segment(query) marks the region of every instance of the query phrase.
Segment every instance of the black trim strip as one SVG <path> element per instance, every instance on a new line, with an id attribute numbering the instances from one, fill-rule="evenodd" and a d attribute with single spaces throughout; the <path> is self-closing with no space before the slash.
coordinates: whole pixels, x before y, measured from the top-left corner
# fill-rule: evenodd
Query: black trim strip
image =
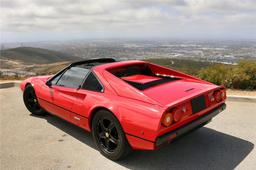
<path id="1" fill-rule="evenodd" d="M 70 64 L 70 66 L 74 66 L 78 65 L 87 64 L 89 66 L 94 66 L 96 65 L 110 63 L 115 62 L 117 61 L 113 58 L 96 58 L 94 59 L 84 60 L 75 62 Z"/>
<path id="2" fill-rule="evenodd" d="M 135 137 L 140 139 L 143 140 L 153 143 L 154 143 L 156 142 L 146 139 L 142 138 L 138 136 L 127 133 L 124 134 Z"/>
<path id="3" fill-rule="evenodd" d="M 58 107 L 62 109 L 77 115 L 87 119 L 90 119 L 88 117 L 81 115 L 75 112 L 69 110 L 58 105 L 52 103 L 44 99 L 40 98 L 37 97 L 37 98 L 46 102 L 50 104 Z"/>

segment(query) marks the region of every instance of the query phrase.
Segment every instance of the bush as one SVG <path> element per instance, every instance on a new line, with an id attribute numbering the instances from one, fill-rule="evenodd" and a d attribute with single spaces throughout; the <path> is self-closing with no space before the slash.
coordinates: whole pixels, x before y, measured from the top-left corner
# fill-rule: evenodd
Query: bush
<path id="1" fill-rule="evenodd" d="M 239 61 L 238 65 L 230 65 L 216 64 L 216 65 L 205 68 L 199 71 L 198 76 L 203 79 L 219 85 L 223 85 L 228 88 L 241 89 L 246 89 L 255 90 L 256 88 L 256 61 L 243 60 L 245 61 Z"/>
<path id="2" fill-rule="evenodd" d="M 232 69 L 233 72 L 232 77 L 232 88 L 245 89 L 256 89 L 256 61 L 241 61 L 237 66 Z"/>

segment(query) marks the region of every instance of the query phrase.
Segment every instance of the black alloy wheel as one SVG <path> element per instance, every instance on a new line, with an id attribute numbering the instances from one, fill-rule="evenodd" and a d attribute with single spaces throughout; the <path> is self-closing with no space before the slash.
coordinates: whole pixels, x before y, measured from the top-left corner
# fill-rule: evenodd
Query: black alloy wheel
<path id="1" fill-rule="evenodd" d="M 34 90 L 33 86 L 29 85 L 28 84 L 25 88 L 23 95 L 23 100 L 27 109 L 33 114 L 38 115 L 45 115 L 46 113 L 40 106 L 38 102 L 38 100 Z"/>
<path id="2" fill-rule="evenodd" d="M 108 158 L 112 160 L 117 160 L 121 159 L 127 155 L 131 150 L 131 149 L 127 141 L 124 133 L 119 122 L 113 114 L 108 111 L 104 110 L 100 110 L 102 111 L 97 112 L 93 119 L 92 124 L 92 128 L 93 138 L 98 148 L 103 155 Z"/>
<path id="3" fill-rule="evenodd" d="M 104 151 L 109 153 L 114 152 L 118 145 L 119 141 L 119 136 L 116 128 L 113 122 L 110 120 L 106 118 L 101 118 L 98 122 L 96 134 L 98 138 L 100 144 L 104 150 Z"/>

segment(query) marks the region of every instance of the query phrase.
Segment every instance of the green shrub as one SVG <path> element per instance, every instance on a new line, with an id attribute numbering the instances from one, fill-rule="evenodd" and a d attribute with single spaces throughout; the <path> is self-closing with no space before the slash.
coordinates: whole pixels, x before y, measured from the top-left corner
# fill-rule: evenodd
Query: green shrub
<path id="1" fill-rule="evenodd" d="M 243 89 L 256 89 L 256 61 L 240 61 L 237 66 L 232 69 L 232 73 L 231 77 L 232 81 L 232 88 Z"/>
<path id="2" fill-rule="evenodd" d="M 216 65 L 205 68 L 199 71 L 198 76 L 203 79 L 219 85 L 223 85 L 228 88 L 241 89 L 246 89 L 255 90 L 256 88 L 256 61 L 243 60 L 238 63 L 238 65 L 230 65 L 216 64 Z"/>

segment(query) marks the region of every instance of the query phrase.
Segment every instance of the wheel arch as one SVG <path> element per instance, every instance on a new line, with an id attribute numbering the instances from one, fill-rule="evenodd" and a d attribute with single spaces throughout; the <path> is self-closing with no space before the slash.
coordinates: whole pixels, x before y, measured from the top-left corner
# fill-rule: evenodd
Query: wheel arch
<path id="1" fill-rule="evenodd" d="M 120 121 L 116 115 L 113 111 L 103 106 L 98 106 L 94 108 L 93 108 L 91 112 L 90 113 L 90 114 L 88 118 L 89 128 L 91 131 L 92 127 L 92 121 L 94 117 L 98 111 L 103 110 L 107 111 L 113 114 L 113 116 L 115 116 L 119 122 L 120 122 Z"/>
<path id="2" fill-rule="evenodd" d="M 33 86 L 31 82 L 28 82 L 25 84 L 25 88 L 29 85 Z"/>

